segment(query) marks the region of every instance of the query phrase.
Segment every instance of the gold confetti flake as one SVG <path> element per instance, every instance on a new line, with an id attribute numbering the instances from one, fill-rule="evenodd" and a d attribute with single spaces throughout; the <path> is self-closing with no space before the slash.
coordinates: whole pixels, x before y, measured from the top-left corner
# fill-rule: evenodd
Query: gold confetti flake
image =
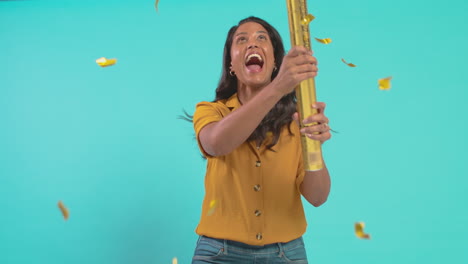
<path id="1" fill-rule="evenodd" d="M 158 12 L 158 8 L 159 0 L 156 0 L 155 3 L 155 7 L 157 12 Z"/>
<path id="2" fill-rule="evenodd" d="M 311 21 L 315 19 L 315 17 L 311 14 L 308 14 L 306 17 L 305 16 L 301 22 L 303 25 L 308 25 Z"/>
<path id="3" fill-rule="evenodd" d="M 370 239 L 370 235 L 365 233 L 364 232 L 365 223 L 363 222 L 356 222 L 355 225 L 355 233 L 358 238 L 365 239 Z"/>
<path id="4" fill-rule="evenodd" d="M 58 206 L 65 220 L 68 220 L 69 216 L 69 212 L 68 210 L 62 202 L 63 201 L 59 201 L 58 204 Z"/>
<path id="5" fill-rule="evenodd" d="M 117 59 L 113 58 L 115 59 L 108 59 L 104 57 L 102 57 L 98 59 L 97 58 L 96 62 L 99 66 L 104 67 L 110 66 L 114 65 L 117 61 Z"/>
<path id="6" fill-rule="evenodd" d="M 342 62 L 346 64 L 350 67 L 356 67 L 356 65 L 352 63 L 347 63 L 342 57 L 341 61 L 342 59 Z"/>
<path id="7" fill-rule="evenodd" d="M 389 77 L 388 77 L 381 79 L 378 80 L 379 89 L 382 90 L 389 90 L 391 87 L 391 82 L 390 82 L 392 78 L 391 76 Z"/>
<path id="8" fill-rule="evenodd" d="M 317 41 L 323 44 L 329 44 L 333 41 L 329 38 L 319 39 L 320 38 L 315 38 Z"/>
<path id="9" fill-rule="evenodd" d="M 213 214 L 216 208 L 218 203 L 217 200 L 213 200 L 210 202 L 209 209 L 207 215 L 210 216 Z"/>
<path id="10" fill-rule="evenodd" d="M 178 260 L 175 256 L 172 260 L 172 264 L 178 264 Z"/>

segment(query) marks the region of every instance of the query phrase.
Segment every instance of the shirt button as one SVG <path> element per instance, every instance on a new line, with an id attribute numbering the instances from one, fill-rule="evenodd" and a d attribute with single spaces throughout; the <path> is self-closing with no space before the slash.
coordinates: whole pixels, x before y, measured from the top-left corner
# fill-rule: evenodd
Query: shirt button
<path id="1" fill-rule="evenodd" d="M 261 215 L 263 213 L 259 210 L 255 210 L 255 214 L 257 217 Z"/>
<path id="2" fill-rule="evenodd" d="M 256 238 L 258 240 L 262 240 L 262 233 L 257 233 Z"/>
<path id="3" fill-rule="evenodd" d="M 256 161 L 256 167 L 260 167 L 261 165 L 261 161 Z"/>
<path id="4" fill-rule="evenodd" d="M 254 186 L 254 190 L 257 192 L 260 191 L 261 187 L 258 183 L 257 185 Z"/>

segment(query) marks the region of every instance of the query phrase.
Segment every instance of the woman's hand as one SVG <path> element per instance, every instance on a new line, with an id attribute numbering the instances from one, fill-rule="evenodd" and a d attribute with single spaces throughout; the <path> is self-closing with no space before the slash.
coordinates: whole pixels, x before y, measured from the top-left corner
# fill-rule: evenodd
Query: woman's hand
<path id="1" fill-rule="evenodd" d="M 318 69 L 317 66 L 317 59 L 311 55 L 314 54 L 303 46 L 297 46 L 292 48 L 284 58 L 280 69 L 279 70 L 278 74 L 272 83 L 274 87 L 284 95 L 291 93 L 294 89 L 300 82 L 310 78 L 314 78 L 317 74 Z"/>
<path id="2" fill-rule="evenodd" d="M 304 119 L 302 123 L 306 126 L 301 129 L 300 132 L 306 135 L 309 139 L 317 140 L 323 143 L 331 138 L 330 128 L 328 124 L 329 120 L 324 114 L 324 109 L 325 111 L 326 104 L 322 102 L 316 102 L 312 107 L 313 109 L 317 109 L 317 114 L 311 115 Z M 294 120 L 299 123 L 298 118 L 300 117 L 296 111 L 293 116 Z M 308 126 L 308 124 L 313 124 Z"/>

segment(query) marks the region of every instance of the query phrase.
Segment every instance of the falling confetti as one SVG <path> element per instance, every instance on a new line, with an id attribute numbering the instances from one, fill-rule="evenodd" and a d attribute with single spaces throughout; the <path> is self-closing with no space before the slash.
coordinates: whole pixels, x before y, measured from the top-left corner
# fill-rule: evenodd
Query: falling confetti
<path id="1" fill-rule="evenodd" d="M 98 59 L 97 58 L 96 62 L 99 66 L 104 67 L 110 66 L 114 65 L 117 61 L 117 59 L 113 58 L 115 59 L 107 59 L 104 57 L 102 57 Z"/>
<path id="2" fill-rule="evenodd" d="M 217 206 L 217 200 L 212 200 L 210 203 L 209 210 L 207 214 L 209 216 L 211 216 L 214 212 Z"/>
<path id="3" fill-rule="evenodd" d="M 311 21 L 315 19 L 315 18 L 312 14 L 308 14 L 301 22 L 303 25 L 308 25 Z"/>
<path id="4" fill-rule="evenodd" d="M 320 38 L 315 38 L 317 41 L 323 44 L 329 44 L 333 41 L 329 38 L 319 39 Z"/>
<path id="5" fill-rule="evenodd" d="M 391 87 L 391 82 L 390 82 L 392 78 L 391 76 L 389 77 L 388 77 L 381 79 L 378 80 L 379 88 L 381 90 L 389 90 Z"/>
<path id="6" fill-rule="evenodd" d="M 175 256 L 172 260 L 172 264 L 178 264 L 178 260 Z"/>
<path id="7" fill-rule="evenodd" d="M 341 60 L 350 67 L 356 67 L 356 65 L 352 63 L 348 63 L 342 58 Z"/>
<path id="8" fill-rule="evenodd" d="M 59 201 L 58 204 L 58 206 L 65 220 L 68 220 L 69 216 L 69 212 L 68 210 L 62 202 L 63 201 Z"/>
<path id="9" fill-rule="evenodd" d="M 365 239 L 370 239 L 370 235 L 365 233 L 364 232 L 365 223 L 363 222 L 356 222 L 355 225 L 355 233 L 358 238 Z"/>
<path id="10" fill-rule="evenodd" d="M 158 11 L 158 6 L 159 0 L 156 0 L 155 2 L 155 6 L 157 13 Z"/>

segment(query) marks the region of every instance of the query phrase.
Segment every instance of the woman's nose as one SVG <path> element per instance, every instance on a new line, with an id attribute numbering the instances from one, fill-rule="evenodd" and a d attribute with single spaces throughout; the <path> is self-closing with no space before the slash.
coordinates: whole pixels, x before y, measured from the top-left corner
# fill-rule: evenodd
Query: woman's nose
<path id="1" fill-rule="evenodd" d="M 255 44 L 250 44 L 248 47 L 248 49 L 257 48 L 259 47 Z"/>

